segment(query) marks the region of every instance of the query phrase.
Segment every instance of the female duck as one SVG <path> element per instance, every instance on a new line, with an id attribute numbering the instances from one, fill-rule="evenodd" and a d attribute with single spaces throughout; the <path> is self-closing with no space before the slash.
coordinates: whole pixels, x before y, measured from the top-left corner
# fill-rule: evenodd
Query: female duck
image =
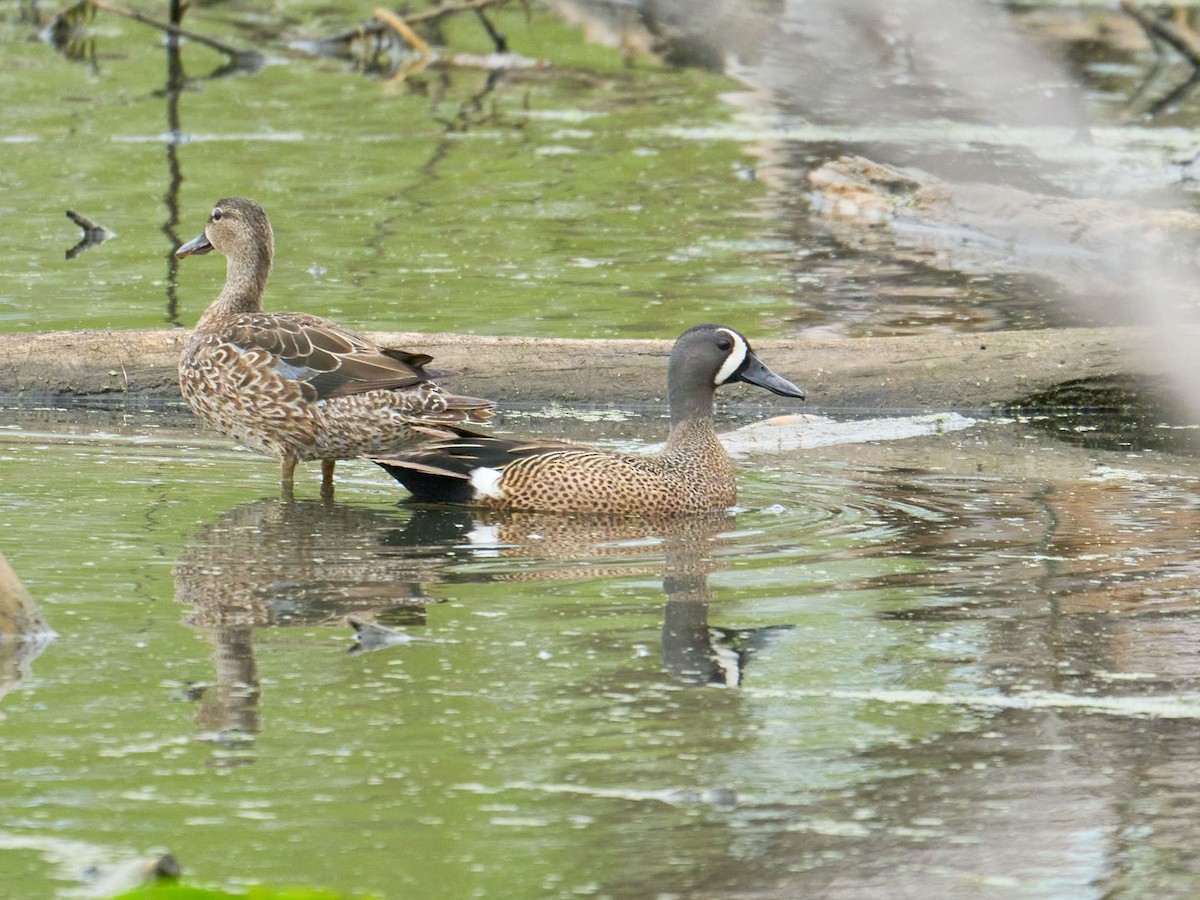
<path id="1" fill-rule="evenodd" d="M 181 393 L 192 410 L 213 428 L 260 452 L 280 457 L 283 495 L 291 495 L 295 467 L 300 460 L 322 460 L 322 495 L 331 496 L 335 460 L 393 453 L 433 436 L 450 436 L 441 427 L 490 419 L 492 402 L 448 393 L 432 381 L 443 373 L 424 369 L 432 357 L 379 346 L 329 320 L 305 313 L 263 313 L 261 300 L 273 259 L 274 235 L 262 206 L 249 199 L 233 197 L 220 200 L 213 208 L 203 233 L 175 251 L 178 258 L 219 250 L 228 259 L 225 286 L 200 319 L 178 365 Z"/>
<path id="2" fill-rule="evenodd" d="M 500 439 L 453 427 L 457 436 L 375 461 L 408 489 L 415 501 L 452 503 L 511 510 L 628 515 L 667 516 L 712 512 L 732 506 L 737 498 L 733 464 L 719 440 L 713 425 L 713 400 L 716 387 L 740 381 L 756 385 L 779 395 L 804 399 L 804 392 L 760 363 L 743 335 L 731 328 L 706 323 L 689 329 L 677 340 L 668 362 L 668 393 L 672 426 L 665 448 L 656 454 L 632 455 L 554 442 Z"/>

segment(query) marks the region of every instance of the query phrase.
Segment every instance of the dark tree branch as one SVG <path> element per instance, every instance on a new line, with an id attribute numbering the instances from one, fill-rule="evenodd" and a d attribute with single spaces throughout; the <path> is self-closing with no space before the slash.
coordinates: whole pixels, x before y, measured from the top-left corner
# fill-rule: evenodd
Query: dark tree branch
<path id="1" fill-rule="evenodd" d="M 1195 69 L 1200 70 L 1200 48 L 1192 38 L 1172 22 L 1149 13 L 1132 0 L 1120 0 L 1121 9 L 1136 21 L 1153 41 L 1157 39 L 1171 46 L 1183 56 Z"/>

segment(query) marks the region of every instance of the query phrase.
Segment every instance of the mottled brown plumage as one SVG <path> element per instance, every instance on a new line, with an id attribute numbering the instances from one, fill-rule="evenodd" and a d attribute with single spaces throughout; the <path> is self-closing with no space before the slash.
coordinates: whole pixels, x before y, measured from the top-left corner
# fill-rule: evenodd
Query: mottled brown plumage
<path id="1" fill-rule="evenodd" d="M 805 392 L 767 369 L 754 355 L 743 335 L 720 325 L 698 325 L 685 332 L 675 344 L 667 367 L 672 426 L 665 449 L 653 454 L 626 454 L 547 441 L 523 441 L 491 437 L 453 426 L 456 437 L 375 461 L 412 492 L 416 501 L 454 503 L 500 509 L 574 513 L 661 516 L 705 513 L 727 508 L 737 500 L 734 465 L 718 439 L 712 420 L 715 387 L 739 381 L 755 384 L 780 395 L 803 399 Z"/>
<path id="2" fill-rule="evenodd" d="M 331 494 L 335 460 L 393 453 L 430 438 L 451 436 L 440 427 L 487 420 L 492 414 L 490 401 L 450 394 L 432 381 L 442 373 L 426 369 L 430 356 L 381 347 L 327 319 L 304 313 L 264 313 L 260 303 L 273 260 L 273 231 L 262 207 L 250 199 L 231 197 L 217 202 L 201 235 L 177 249 L 178 258 L 218 250 L 227 257 L 227 277 L 221 292 L 203 314 L 180 359 L 179 374 L 181 393 L 193 411 L 215 429 L 256 450 L 280 458 L 283 493 L 290 494 L 297 461 L 322 460 L 322 493 Z"/>

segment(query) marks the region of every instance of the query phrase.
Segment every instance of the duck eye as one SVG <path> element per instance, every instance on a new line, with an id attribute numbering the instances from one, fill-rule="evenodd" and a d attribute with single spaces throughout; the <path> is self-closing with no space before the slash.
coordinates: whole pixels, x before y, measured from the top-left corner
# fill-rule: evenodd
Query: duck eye
<path id="1" fill-rule="evenodd" d="M 222 217 L 223 214 L 221 208 L 215 208 L 210 216 L 213 221 L 219 221 Z"/>

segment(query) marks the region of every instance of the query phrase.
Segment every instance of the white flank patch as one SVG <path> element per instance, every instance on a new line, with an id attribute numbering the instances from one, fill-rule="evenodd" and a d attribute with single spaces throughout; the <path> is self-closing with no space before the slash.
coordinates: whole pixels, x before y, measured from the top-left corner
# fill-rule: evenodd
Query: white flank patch
<path id="1" fill-rule="evenodd" d="M 719 386 L 725 383 L 744 362 L 749 349 L 744 339 L 737 334 L 727 329 L 721 329 L 732 339 L 734 343 L 725 362 L 717 373 L 714 379 L 714 384 Z"/>
<path id="2" fill-rule="evenodd" d="M 484 467 L 471 470 L 470 482 L 475 491 L 476 497 L 500 500 L 505 498 L 499 483 L 502 475 L 498 469 Z"/>
<path id="3" fill-rule="evenodd" d="M 714 651 L 715 660 L 722 675 L 724 684 L 729 687 L 737 687 L 740 683 L 740 671 L 739 658 L 737 652 L 721 642 L 718 635 L 710 645 Z"/>
<path id="4" fill-rule="evenodd" d="M 487 525 L 476 525 L 466 536 L 468 543 L 472 546 L 474 555 L 483 558 L 493 558 L 501 556 L 501 541 L 499 531 L 495 526 Z"/>
<path id="5" fill-rule="evenodd" d="M 482 546 L 495 547 L 501 544 L 499 531 L 495 526 L 482 524 L 478 524 L 469 531 L 466 535 L 467 542 L 473 546 Z"/>

